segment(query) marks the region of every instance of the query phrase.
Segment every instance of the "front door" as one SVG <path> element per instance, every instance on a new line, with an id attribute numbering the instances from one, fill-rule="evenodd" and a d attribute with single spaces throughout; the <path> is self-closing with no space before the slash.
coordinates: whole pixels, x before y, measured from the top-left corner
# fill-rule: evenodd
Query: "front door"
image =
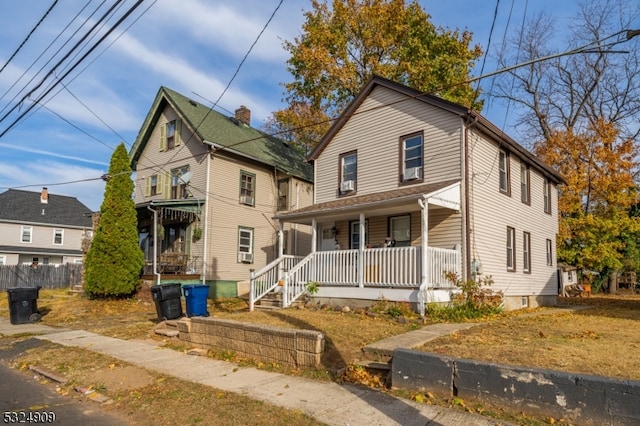
<path id="1" fill-rule="evenodd" d="M 336 249 L 336 243 L 333 228 L 334 227 L 329 225 L 325 225 L 320 227 L 320 231 L 319 233 L 320 237 L 319 244 L 319 251 L 323 251 L 334 250 Z"/>

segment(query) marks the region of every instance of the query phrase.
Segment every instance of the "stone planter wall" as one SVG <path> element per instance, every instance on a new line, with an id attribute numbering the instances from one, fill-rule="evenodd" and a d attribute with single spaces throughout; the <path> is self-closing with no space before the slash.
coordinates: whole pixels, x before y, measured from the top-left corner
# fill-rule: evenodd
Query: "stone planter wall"
<path id="1" fill-rule="evenodd" d="M 279 364 L 297 367 L 317 367 L 321 365 L 321 358 L 324 351 L 325 336 L 319 331 L 289 329 L 273 326 L 239 322 L 231 320 L 208 317 L 193 317 L 177 321 L 179 339 L 199 348 L 233 352 L 240 356 L 270 363 L 274 362 Z"/>

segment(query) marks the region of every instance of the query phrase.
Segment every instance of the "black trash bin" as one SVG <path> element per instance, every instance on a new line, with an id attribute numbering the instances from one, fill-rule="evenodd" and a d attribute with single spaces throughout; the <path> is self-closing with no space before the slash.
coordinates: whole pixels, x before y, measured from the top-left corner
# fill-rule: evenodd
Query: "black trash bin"
<path id="1" fill-rule="evenodd" d="M 40 321 L 41 315 L 38 310 L 37 305 L 38 294 L 41 286 L 29 288 L 13 288 L 7 289 L 10 312 L 10 320 L 11 324 L 23 324 Z"/>
<path id="2" fill-rule="evenodd" d="M 182 317 L 183 315 L 181 299 L 182 293 L 180 283 L 167 283 L 169 284 L 155 285 L 150 288 L 155 304 L 158 317 L 159 320 L 167 320 L 176 319 Z"/>

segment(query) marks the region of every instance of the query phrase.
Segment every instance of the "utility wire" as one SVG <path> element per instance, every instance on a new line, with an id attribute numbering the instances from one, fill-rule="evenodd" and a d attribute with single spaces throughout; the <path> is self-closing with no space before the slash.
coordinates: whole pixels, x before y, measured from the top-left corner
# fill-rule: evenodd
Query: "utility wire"
<path id="1" fill-rule="evenodd" d="M 39 26 L 46 18 L 59 1 L 55 0 L 53 3 L 38 22 L 21 43 L 19 46 L 0 69 L 1 74 L 2 72 L 19 52 L 36 30 Z"/>
<path id="2" fill-rule="evenodd" d="M 139 0 L 108 30 L 105 34 L 65 73 L 58 79 L 61 81 L 77 67 L 81 62 L 85 60 L 87 56 L 123 22 L 144 0 Z M 25 115 L 37 104 L 39 104 L 45 96 L 49 94 L 57 84 L 56 83 L 46 91 L 33 103 L 9 126 L 0 134 L 0 139 Z"/>

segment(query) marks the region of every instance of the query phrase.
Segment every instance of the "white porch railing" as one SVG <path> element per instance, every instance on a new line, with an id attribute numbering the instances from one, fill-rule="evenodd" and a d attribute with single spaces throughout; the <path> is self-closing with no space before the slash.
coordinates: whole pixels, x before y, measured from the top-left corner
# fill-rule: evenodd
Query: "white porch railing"
<path id="1" fill-rule="evenodd" d="M 412 288 L 420 287 L 422 294 L 425 289 L 453 287 L 453 283 L 446 280 L 445 273 L 450 272 L 461 274 L 461 254 L 459 250 L 428 247 L 428 268 L 426 283 L 422 283 L 421 247 L 368 248 L 362 251 L 363 282 L 359 283 L 359 250 L 339 250 L 314 252 L 297 263 L 293 256 L 285 256 L 282 261 L 276 260 L 259 271 L 253 273 L 251 278 L 250 309 L 254 309 L 254 303 L 277 286 L 279 280 L 283 280 L 283 307 L 287 307 L 305 293 L 308 282 L 316 282 L 320 285 L 333 286 L 344 286 Z"/>
<path id="2" fill-rule="evenodd" d="M 261 269 L 257 271 L 252 272 L 250 276 L 250 285 L 249 300 L 250 310 L 253 311 L 255 302 L 273 290 L 278 284 L 280 280 L 284 278 L 285 271 L 289 270 L 301 260 L 301 256 L 284 255 L 283 257 L 276 259 Z"/>

